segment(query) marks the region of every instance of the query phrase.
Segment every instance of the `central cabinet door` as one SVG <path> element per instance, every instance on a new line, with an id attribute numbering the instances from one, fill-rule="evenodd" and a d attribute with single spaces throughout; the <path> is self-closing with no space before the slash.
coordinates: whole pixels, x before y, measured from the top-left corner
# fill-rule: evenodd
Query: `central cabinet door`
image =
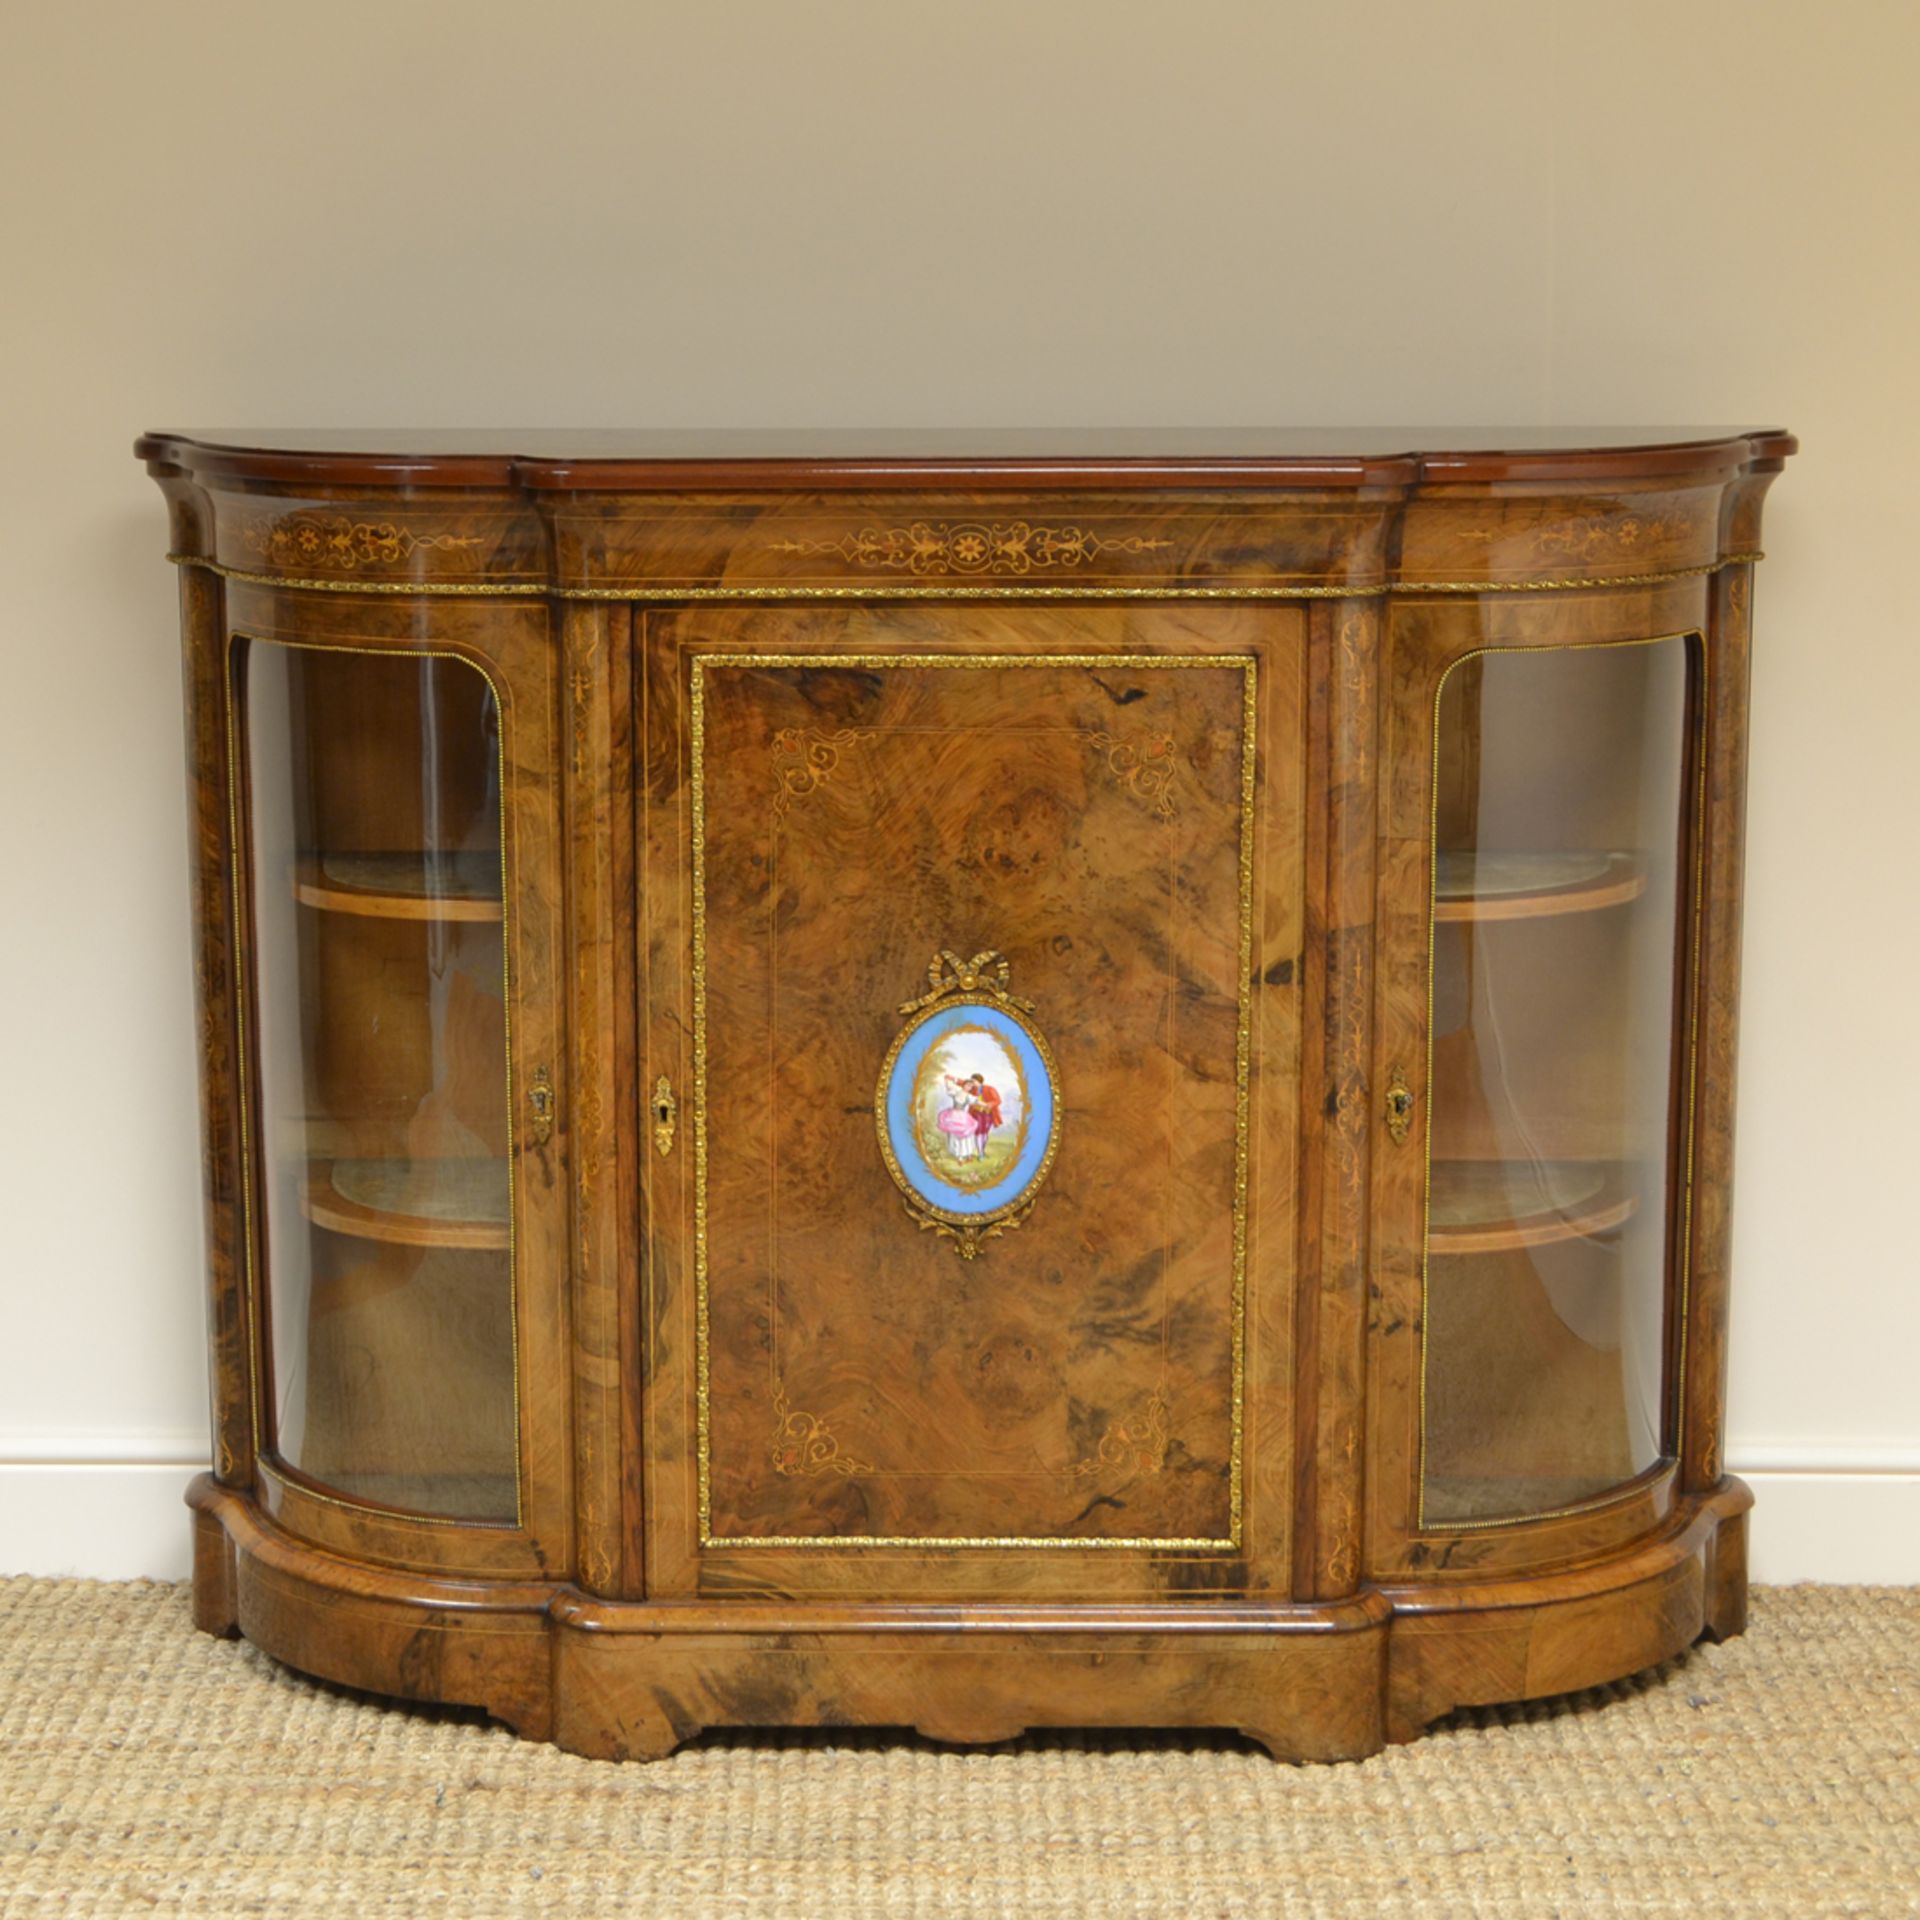
<path id="1" fill-rule="evenodd" d="M 650 612 L 640 620 L 647 1232 L 646 1583 L 652 1593 L 726 1589 L 1185 1591 L 1245 1587 L 1249 1560 L 1284 1571 L 1284 1501 L 1249 1522 L 1250 1462 L 1264 1449 L 1263 1483 L 1285 1473 L 1298 1017 L 1302 616 L 1287 607 L 923 604 Z"/>

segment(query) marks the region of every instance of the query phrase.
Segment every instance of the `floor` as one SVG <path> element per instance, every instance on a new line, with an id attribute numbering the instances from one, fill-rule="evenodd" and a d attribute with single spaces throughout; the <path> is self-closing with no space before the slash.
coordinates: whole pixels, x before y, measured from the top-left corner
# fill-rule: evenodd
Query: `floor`
<path id="1" fill-rule="evenodd" d="M 0 1579 L 0 1915 L 434 1915 L 1015 1916 L 1586 1916 L 1920 1916 L 1920 1589 L 1785 1587 L 1755 1593 L 1749 1634 L 1623 1684 L 1527 1708 L 1459 1714 L 1418 1743 L 1352 1766 L 1284 1768 L 1234 1737 L 1052 1736 L 960 1752 L 890 1735 L 713 1735 L 654 1767 L 613 1767 L 527 1744 L 470 1713 L 398 1708 L 300 1678 L 245 1645 L 193 1633 L 183 1590 L 168 1585 Z"/>

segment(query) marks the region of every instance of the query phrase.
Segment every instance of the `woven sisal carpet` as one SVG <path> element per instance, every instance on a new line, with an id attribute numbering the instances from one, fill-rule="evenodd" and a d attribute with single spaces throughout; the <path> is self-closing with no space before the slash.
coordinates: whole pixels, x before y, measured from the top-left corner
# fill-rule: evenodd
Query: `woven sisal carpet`
<path id="1" fill-rule="evenodd" d="M 163 1585 L 0 1579 L 0 1915 L 386 1915 L 915 1916 L 966 1913 L 1049 1916 L 1471 1916 L 1920 1915 L 1920 1589 L 1786 1588 L 1758 1592 L 1749 1636 L 1616 1687 L 1524 1709 L 1461 1714 L 1420 1743 L 1354 1766 L 1279 1767 L 1233 1737 L 1051 1736 L 969 1753 L 878 1735 L 715 1735 L 652 1768 L 601 1765 L 530 1745 L 468 1714 L 393 1708 L 303 1680 L 250 1649 L 192 1633 L 183 1590 Z"/>

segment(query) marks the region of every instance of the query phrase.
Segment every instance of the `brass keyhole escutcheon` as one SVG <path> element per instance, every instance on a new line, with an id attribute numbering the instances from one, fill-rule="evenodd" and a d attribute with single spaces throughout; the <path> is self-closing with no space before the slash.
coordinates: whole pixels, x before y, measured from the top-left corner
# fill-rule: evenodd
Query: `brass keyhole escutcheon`
<path id="1" fill-rule="evenodd" d="M 544 1146 L 550 1140 L 555 1114 L 555 1097 L 548 1069 L 543 1066 L 534 1071 L 528 1094 L 529 1105 L 532 1117 L 531 1134 L 535 1145 Z"/>
<path id="2" fill-rule="evenodd" d="M 657 1079 L 652 1098 L 653 1132 L 656 1149 L 662 1157 L 669 1155 L 672 1149 L 677 1121 L 677 1106 L 669 1079 L 663 1075 Z"/>
<path id="3" fill-rule="evenodd" d="M 1397 1069 L 1393 1074 L 1386 1094 L 1385 1107 L 1386 1123 L 1389 1134 L 1395 1144 L 1403 1144 L 1408 1137 L 1414 1112 L 1414 1095 L 1405 1082 L 1404 1074 Z"/>

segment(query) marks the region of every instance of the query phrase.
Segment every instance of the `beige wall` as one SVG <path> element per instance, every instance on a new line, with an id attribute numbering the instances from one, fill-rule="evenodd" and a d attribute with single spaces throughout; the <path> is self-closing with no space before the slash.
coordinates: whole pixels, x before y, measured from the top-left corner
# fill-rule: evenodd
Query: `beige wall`
<path id="1" fill-rule="evenodd" d="M 174 606 L 160 501 L 126 450 L 140 427 L 193 424 L 1783 422 L 1806 448 L 1773 494 L 1759 597 L 1731 1457 L 1780 1471 L 1758 1525 L 1762 1572 L 1920 1574 L 1920 1303 L 1911 1234 L 1916 1045 L 1913 718 L 1920 696 L 1909 529 L 1919 374 L 1919 11 L 1903 3 L 1502 0 L 1321 4 L 1084 0 L 718 4 L 15 0 L 0 9 L 0 641 L 4 651 L 5 1097 L 0 1100 L 0 1564 L 167 1569 L 185 1548 L 172 1490 L 202 1433 L 201 1309 Z M 74 1545 L 86 1515 L 113 1544 Z"/>

